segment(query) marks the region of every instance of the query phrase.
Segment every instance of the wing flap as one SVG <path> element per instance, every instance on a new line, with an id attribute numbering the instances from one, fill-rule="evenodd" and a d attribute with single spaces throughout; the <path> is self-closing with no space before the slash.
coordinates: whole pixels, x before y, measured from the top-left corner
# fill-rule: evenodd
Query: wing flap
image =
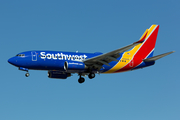
<path id="1" fill-rule="evenodd" d="M 176 51 L 173 51 L 159 55 L 149 58 L 142 60 L 145 62 L 150 62 L 155 61 L 170 54 L 174 53 Z"/>

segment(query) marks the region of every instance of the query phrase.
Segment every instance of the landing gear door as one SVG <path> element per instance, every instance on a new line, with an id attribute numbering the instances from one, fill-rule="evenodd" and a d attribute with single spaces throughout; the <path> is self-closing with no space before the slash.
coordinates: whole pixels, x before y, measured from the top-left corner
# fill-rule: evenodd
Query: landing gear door
<path id="1" fill-rule="evenodd" d="M 33 51 L 31 52 L 32 56 L 32 61 L 37 61 L 37 55 L 35 51 Z"/>

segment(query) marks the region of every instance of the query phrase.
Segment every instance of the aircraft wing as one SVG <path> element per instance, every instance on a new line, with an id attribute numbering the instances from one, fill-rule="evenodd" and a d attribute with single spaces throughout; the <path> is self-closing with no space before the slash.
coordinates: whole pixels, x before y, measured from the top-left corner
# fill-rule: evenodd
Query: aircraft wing
<path id="1" fill-rule="evenodd" d="M 112 61 L 118 61 L 117 58 L 121 56 L 120 55 L 119 53 L 122 53 L 144 42 L 145 39 L 148 32 L 148 28 L 141 37 L 139 41 L 133 43 L 124 47 L 118 49 L 104 54 L 102 54 L 98 56 L 96 56 L 92 58 L 87 59 L 83 61 L 87 66 L 92 67 L 99 70 L 101 69 L 103 65 L 111 66 L 108 64 Z"/>
<path id="2" fill-rule="evenodd" d="M 84 60 L 83 62 L 88 66 L 90 66 L 96 68 L 100 70 L 102 67 L 102 65 L 105 65 L 110 66 L 108 63 L 112 61 L 118 61 L 117 58 L 121 56 L 120 55 L 119 53 L 122 53 L 136 46 L 137 45 L 141 44 L 144 40 L 145 39 L 140 39 L 139 41 L 135 42 L 134 43 L 118 49 L 104 54 L 102 54 L 98 56 Z M 145 38 L 144 36 L 143 38 Z"/>

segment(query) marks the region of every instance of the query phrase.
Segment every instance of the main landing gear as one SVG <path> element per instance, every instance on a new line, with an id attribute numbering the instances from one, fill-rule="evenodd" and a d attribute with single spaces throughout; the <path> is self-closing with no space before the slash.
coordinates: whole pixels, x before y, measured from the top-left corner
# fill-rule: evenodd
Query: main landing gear
<path id="1" fill-rule="evenodd" d="M 93 79 L 95 76 L 95 74 L 93 73 L 91 73 L 88 75 L 89 79 Z"/>
<path id="2" fill-rule="evenodd" d="M 79 83 L 81 83 L 85 82 L 85 80 L 82 76 L 81 78 L 81 74 L 80 77 L 78 80 Z"/>
<path id="3" fill-rule="evenodd" d="M 80 76 L 78 80 L 78 81 L 80 84 L 85 82 L 85 80 L 80 73 L 79 77 Z M 89 79 L 93 79 L 95 77 L 95 73 L 91 73 L 88 75 Z"/>

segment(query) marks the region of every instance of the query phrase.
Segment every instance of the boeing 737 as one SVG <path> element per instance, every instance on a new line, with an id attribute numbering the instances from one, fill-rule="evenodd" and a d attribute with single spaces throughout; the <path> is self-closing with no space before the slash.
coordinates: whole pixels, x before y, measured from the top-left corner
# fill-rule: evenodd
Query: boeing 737
<path id="1" fill-rule="evenodd" d="M 141 68 L 147 67 L 155 64 L 155 61 L 161 58 L 174 52 L 174 51 L 155 56 L 153 56 L 156 40 L 159 28 L 159 25 L 153 25 L 148 29 L 147 29 L 138 41 L 126 46 L 110 52 L 104 54 L 99 52 L 93 53 L 66 52 L 60 51 L 44 51 L 46 50 L 40 51 L 29 51 L 20 53 L 13 57 L 8 60 L 9 63 L 19 68 L 19 70 L 22 70 L 28 72 L 24 75 L 27 77 L 30 75 L 28 71 L 31 70 L 44 70 L 48 71 L 48 77 L 50 78 L 65 79 L 68 77 L 72 76 L 72 74 L 77 73 L 79 76 L 78 82 L 82 84 L 85 80 L 83 76 L 89 75 L 87 76 L 91 79 L 94 78 L 96 73 L 116 73 L 134 70 Z"/>

